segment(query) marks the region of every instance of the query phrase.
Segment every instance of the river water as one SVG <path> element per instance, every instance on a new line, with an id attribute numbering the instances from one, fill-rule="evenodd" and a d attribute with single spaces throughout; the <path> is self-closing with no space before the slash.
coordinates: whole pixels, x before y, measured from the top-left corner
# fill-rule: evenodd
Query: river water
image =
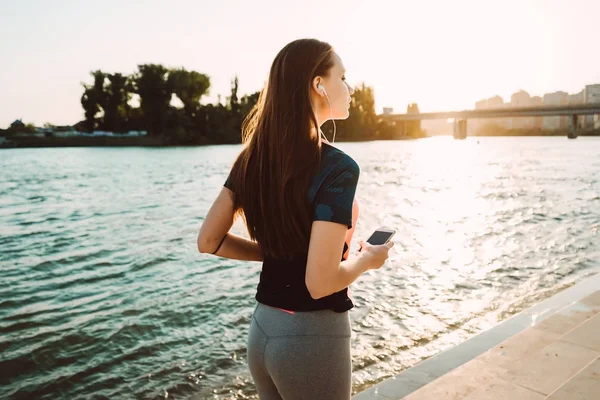
<path id="1" fill-rule="evenodd" d="M 261 264 L 233 261 L 197 253 L 195 241 L 198 229 L 241 146 L 226 146 L 151 148 L 80 148 L 12 149 L 0 151 L 0 398 L 46 399 L 109 398 L 257 398 L 247 367 L 245 345 Z M 488 328 L 600 269 L 600 137 L 583 137 L 571 141 L 563 137 L 478 138 L 456 141 L 446 136 L 413 141 L 389 141 L 336 144 L 359 162 L 361 173 L 357 195 L 362 210 L 354 237 L 353 248 L 379 225 L 396 227 L 395 247 L 387 264 L 379 270 L 367 272 L 351 286 L 356 307 L 349 313 L 353 327 L 353 392 L 358 392 Z M 237 222 L 233 231 L 244 234 L 243 226 Z"/>

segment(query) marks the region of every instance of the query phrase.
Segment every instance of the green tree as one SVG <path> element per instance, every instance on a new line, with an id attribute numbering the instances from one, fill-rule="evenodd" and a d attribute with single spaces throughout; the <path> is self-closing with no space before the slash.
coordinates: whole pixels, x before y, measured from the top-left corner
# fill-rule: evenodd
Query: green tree
<path id="1" fill-rule="evenodd" d="M 160 64 L 144 64 L 138 66 L 138 71 L 132 78 L 135 92 L 140 96 L 140 106 L 148 133 L 152 136 L 166 135 L 165 129 L 167 125 L 167 121 L 172 93 L 171 82 L 169 82 L 168 75 L 169 70 Z"/>
<path id="2" fill-rule="evenodd" d="M 421 128 L 421 120 L 415 120 L 413 121 L 406 121 L 406 130 L 405 134 L 413 138 L 420 138 L 425 136 Z M 416 103 L 412 103 L 407 106 L 407 114 L 419 114 L 419 108 Z"/>
<path id="3" fill-rule="evenodd" d="M 188 71 L 182 67 L 181 69 L 171 70 L 169 74 L 169 84 L 176 96 L 180 99 L 184 106 L 185 113 L 191 118 L 194 117 L 200 105 L 201 98 L 207 93 L 210 86 L 210 79 L 208 76 L 195 71 Z"/>
<path id="4" fill-rule="evenodd" d="M 101 129 L 105 129 L 104 122 L 104 114 L 107 107 L 108 99 L 107 94 L 105 90 L 105 86 L 108 74 L 98 69 L 97 71 L 90 72 L 94 79 L 94 82 L 92 88 L 102 116 L 99 126 Z"/>
<path id="5" fill-rule="evenodd" d="M 231 114 L 227 107 L 222 104 L 217 103 L 217 105 L 209 104 L 204 107 L 204 111 L 205 123 L 204 128 L 206 135 L 211 142 L 216 143 L 233 143 L 237 142 L 235 139 L 235 133 L 230 131 L 234 128 L 231 123 Z M 241 142 L 241 133 L 239 136 Z"/>
<path id="6" fill-rule="evenodd" d="M 104 91 L 106 99 L 104 113 L 104 129 L 115 132 L 123 132 L 127 130 L 127 122 L 129 111 L 129 107 L 128 103 L 131 93 L 132 86 L 130 84 L 128 77 L 118 73 L 107 75 L 108 83 L 105 87 Z"/>
<path id="7" fill-rule="evenodd" d="M 247 115 L 257 103 L 261 92 L 259 91 L 256 92 L 252 94 L 243 96 L 240 103 L 240 110 L 244 118 L 247 116 Z"/>
<path id="8" fill-rule="evenodd" d="M 80 101 L 84 110 L 85 119 L 84 122 L 84 130 L 91 133 L 95 129 L 96 125 L 96 116 L 100 109 L 94 93 L 93 88 L 89 87 L 84 84 L 85 89 Z"/>
<path id="9" fill-rule="evenodd" d="M 82 84 L 84 88 L 84 92 L 80 100 L 85 114 L 85 120 L 84 124 L 86 131 L 91 132 L 100 125 L 96 118 L 97 114 L 102 111 L 104 111 L 104 106 L 106 106 L 106 95 L 104 91 L 104 83 L 106 78 L 106 74 L 100 70 L 90 72 L 90 73 L 94 81 L 92 85 L 87 85 L 83 82 Z"/>
<path id="10" fill-rule="evenodd" d="M 345 120 L 336 120 L 336 140 L 346 140 L 350 141 L 376 139 L 378 136 L 378 130 L 380 126 L 379 120 L 376 114 L 375 109 L 374 93 L 372 88 L 362 83 L 361 86 L 356 88 L 351 100 L 349 111 L 349 117 Z M 333 124 L 327 124 L 327 128 L 323 129 L 330 139 L 333 134 Z"/>
<path id="11" fill-rule="evenodd" d="M 239 85 L 239 81 L 237 76 L 235 76 L 231 83 L 231 95 L 228 99 L 229 110 L 231 111 L 233 115 L 237 114 L 239 110 L 238 93 Z"/>

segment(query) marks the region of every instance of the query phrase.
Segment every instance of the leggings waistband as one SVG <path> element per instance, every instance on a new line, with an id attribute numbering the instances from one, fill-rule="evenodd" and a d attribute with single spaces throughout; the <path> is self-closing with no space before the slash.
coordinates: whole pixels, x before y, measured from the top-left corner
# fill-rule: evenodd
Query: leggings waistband
<path id="1" fill-rule="evenodd" d="M 351 327 L 348 311 L 340 313 L 335 312 L 331 310 L 324 310 L 300 312 L 296 311 L 292 314 L 280 309 L 266 305 L 261 303 L 257 303 L 253 315 L 261 329 L 267 337 L 288 336 L 326 336 L 347 337 L 351 337 Z"/>

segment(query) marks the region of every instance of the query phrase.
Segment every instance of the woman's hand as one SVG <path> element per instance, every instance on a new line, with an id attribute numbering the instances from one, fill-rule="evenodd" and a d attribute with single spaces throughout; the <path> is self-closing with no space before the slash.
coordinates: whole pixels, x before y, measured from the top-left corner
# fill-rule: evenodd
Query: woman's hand
<path id="1" fill-rule="evenodd" d="M 361 248 L 356 254 L 360 259 L 361 263 L 363 263 L 365 270 L 378 269 L 385 263 L 389 256 L 389 250 L 394 246 L 394 242 L 391 241 L 385 244 L 381 245 L 372 245 L 365 241 L 361 241 L 360 244 Z"/>

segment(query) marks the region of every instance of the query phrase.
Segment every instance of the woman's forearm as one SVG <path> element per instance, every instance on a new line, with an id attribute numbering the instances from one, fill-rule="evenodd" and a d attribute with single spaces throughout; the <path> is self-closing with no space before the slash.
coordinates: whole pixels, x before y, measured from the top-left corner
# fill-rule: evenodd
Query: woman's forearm
<path id="1" fill-rule="evenodd" d="M 362 275 L 368 269 L 363 259 L 359 256 L 357 256 L 341 262 L 335 275 L 326 283 L 322 283 L 320 292 L 313 294 L 311 292 L 311 296 L 316 299 L 324 297 L 340 291 L 347 287 Z"/>
<path id="2" fill-rule="evenodd" d="M 236 235 L 228 233 L 217 252 L 214 254 L 220 257 L 238 260 L 255 261 L 263 261 L 263 253 L 257 242 L 252 241 Z"/>

